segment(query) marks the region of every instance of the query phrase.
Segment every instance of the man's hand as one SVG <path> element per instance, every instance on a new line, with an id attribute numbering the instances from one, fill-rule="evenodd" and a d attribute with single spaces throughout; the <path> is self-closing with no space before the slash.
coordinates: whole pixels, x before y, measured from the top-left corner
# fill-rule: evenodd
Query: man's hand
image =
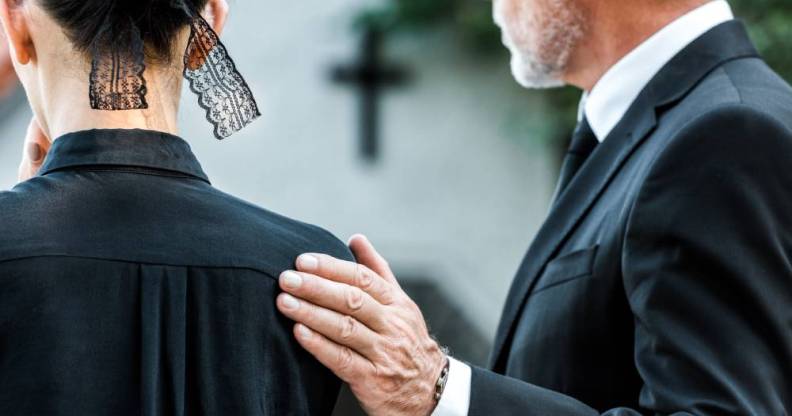
<path id="1" fill-rule="evenodd" d="M 18 172 L 18 176 L 19 182 L 23 182 L 35 176 L 41 167 L 50 148 L 51 144 L 49 140 L 42 131 L 37 121 L 34 117 L 29 124 L 24 144 L 22 159 Z"/>
<path id="2" fill-rule="evenodd" d="M 435 384 L 447 360 L 437 343 L 431 338 L 420 310 L 401 288 L 386 262 L 364 236 L 355 236 L 350 241 L 350 247 L 360 264 L 342 261 L 322 254 L 304 254 L 297 259 L 298 272 L 286 271 L 280 276 L 280 286 L 286 293 L 280 295 L 277 304 L 280 311 L 296 322 L 295 335 L 299 343 L 340 378 L 348 384 L 366 412 L 371 415 L 429 415 L 436 405 L 434 394 Z"/>

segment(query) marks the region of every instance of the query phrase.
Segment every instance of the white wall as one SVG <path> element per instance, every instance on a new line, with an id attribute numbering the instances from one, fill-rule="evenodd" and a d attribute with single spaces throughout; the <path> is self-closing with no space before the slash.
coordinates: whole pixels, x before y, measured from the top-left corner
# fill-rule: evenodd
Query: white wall
<path id="1" fill-rule="evenodd" d="M 508 286 L 524 252 L 544 216 L 555 172 L 537 135 L 541 124 L 541 103 L 524 92 L 510 79 L 507 61 L 480 63 L 459 47 L 447 32 L 392 40 L 388 58 L 412 68 L 417 77 L 409 87 L 386 93 L 383 103 L 382 158 L 376 165 L 364 164 L 357 155 L 357 103 L 354 91 L 328 82 L 328 67 L 353 59 L 358 41 L 347 23 L 353 13 L 376 2 L 357 0 L 315 0 L 307 2 L 246 1 L 235 2 L 225 41 L 257 96 L 264 116 L 249 129 L 223 143 L 214 140 L 193 95 L 185 95 L 182 134 L 191 144 L 216 186 L 275 211 L 324 226 L 344 239 L 356 231 L 368 234 L 403 278 L 430 277 L 469 314 L 468 318 L 488 337 L 493 335 Z M 0 187 L 12 185 L 26 120 L 21 114 L 12 124 L 0 126 Z"/>

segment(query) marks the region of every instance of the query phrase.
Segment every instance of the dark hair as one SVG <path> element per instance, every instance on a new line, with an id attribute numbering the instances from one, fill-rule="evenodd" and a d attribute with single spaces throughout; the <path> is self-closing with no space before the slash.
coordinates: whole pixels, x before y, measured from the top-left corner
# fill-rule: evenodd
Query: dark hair
<path id="1" fill-rule="evenodd" d="M 133 42 L 136 37 L 144 42 L 147 57 L 162 62 L 170 62 L 175 37 L 180 29 L 192 22 L 194 16 L 202 10 L 210 0 L 38 0 L 42 6 L 64 30 L 76 48 L 81 51 L 92 54 L 107 54 L 118 52 L 123 55 L 134 47 Z"/>

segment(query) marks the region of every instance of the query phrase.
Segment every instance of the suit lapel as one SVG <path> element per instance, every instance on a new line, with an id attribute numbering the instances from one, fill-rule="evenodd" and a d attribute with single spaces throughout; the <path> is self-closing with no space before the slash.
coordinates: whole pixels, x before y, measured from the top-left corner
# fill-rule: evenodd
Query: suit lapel
<path id="1" fill-rule="evenodd" d="M 585 215 L 627 158 L 656 123 L 653 111 L 640 111 L 636 118 L 626 118 L 593 153 L 567 188 L 560 196 L 551 212 L 532 243 L 512 285 L 498 330 L 492 364 L 496 370 L 500 370 L 497 359 L 506 342 L 507 333 L 510 336 L 517 318 L 523 307 L 525 301 L 544 267 L 579 222 Z"/>
<path id="2" fill-rule="evenodd" d="M 718 26 L 694 42 L 669 62 L 641 93 L 620 122 L 590 157 L 558 200 L 533 242 L 519 270 L 510 290 L 499 326 L 491 359 L 491 366 L 495 371 L 504 372 L 508 355 L 504 349 L 510 342 L 517 320 L 523 309 L 528 297 L 543 269 L 580 222 L 628 158 L 651 133 L 657 122 L 657 110 L 680 100 L 707 74 L 720 65 L 729 60 L 757 55 L 741 23 L 733 21 Z"/>

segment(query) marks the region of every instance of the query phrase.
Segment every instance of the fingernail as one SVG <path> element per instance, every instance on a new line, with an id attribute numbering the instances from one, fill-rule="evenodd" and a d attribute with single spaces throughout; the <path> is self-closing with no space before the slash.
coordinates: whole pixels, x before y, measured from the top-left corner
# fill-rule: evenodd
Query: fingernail
<path id="1" fill-rule="evenodd" d="M 319 263 L 318 259 L 314 256 L 310 255 L 302 255 L 298 258 L 297 263 L 301 270 L 308 271 L 312 271 L 317 269 Z"/>
<path id="2" fill-rule="evenodd" d="M 290 271 L 286 271 L 281 276 L 281 280 L 284 286 L 292 289 L 296 289 L 301 286 L 303 281 L 302 277 L 298 274 Z"/>
<path id="3" fill-rule="evenodd" d="M 309 339 L 312 335 L 311 331 L 305 326 L 301 324 L 297 326 L 297 331 L 299 336 L 303 339 Z"/>
<path id="4" fill-rule="evenodd" d="M 282 298 L 282 302 L 285 308 L 289 310 L 294 310 L 298 309 L 300 305 L 298 300 L 292 296 L 287 294 L 284 294 Z"/>
<path id="5" fill-rule="evenodd" d="M 351 245 L 352 241 L 358 238 L 363 238 L 361 239 L 367 240 L 367 238 L 365 235 L 361 234 L 354 234 L 348 239 L 347 244 L 348 246 Z"/>
<path id="6" fill-rule="evenodd" d="M 32 162 L 39 162 L 42 158 L 42 152 L 41 148 L 38 144 L 34 143 L 29 143 L 27 147 L 27 151 L 28 157 Z"/>

